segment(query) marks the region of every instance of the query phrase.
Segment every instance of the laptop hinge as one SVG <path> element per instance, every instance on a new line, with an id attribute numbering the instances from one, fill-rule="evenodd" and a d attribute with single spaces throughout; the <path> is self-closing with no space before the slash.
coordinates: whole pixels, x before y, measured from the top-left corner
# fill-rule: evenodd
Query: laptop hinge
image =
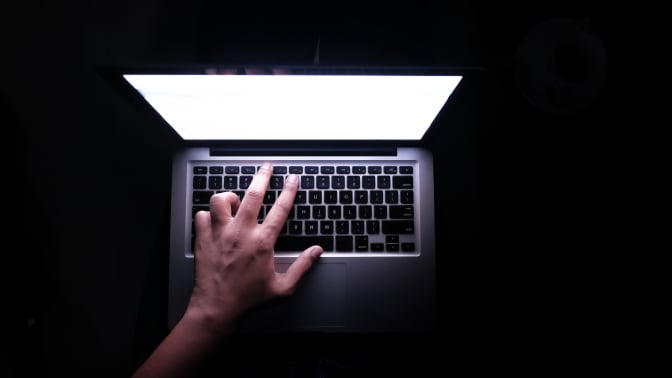
<path id="1" fill-rule="evenodd" d="M 397 151 L 396 147 L 383 146 L 363 147 L 335 147 L 321 147 L 317 148 L 305 147 L 290 147 L 284 148 L 262 147 L 250 147 L 246 148 L 228 147 L 210 147 L 210 156 L 304 156 L 302 155 L 311 156 L 397 156 Z"/>

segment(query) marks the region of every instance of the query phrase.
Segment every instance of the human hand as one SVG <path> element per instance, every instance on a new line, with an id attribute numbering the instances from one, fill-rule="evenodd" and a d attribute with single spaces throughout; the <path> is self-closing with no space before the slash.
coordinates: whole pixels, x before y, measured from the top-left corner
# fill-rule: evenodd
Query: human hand
<path id="1" fill-rule="evenodd" d="M 258 223 L 257 217 L 272 174 L 272 164 L 266 163 L 261 166 L 249 187 L 242 202 L 236 194 L 229 192 L 220 193 L 210 197 L 210 211 L 201 211 L 195 214 L 196 237 L 195 246 L 195 282 L 187 313 L 206 320 L 213 327 L 228 325 L 246 310 L 274 297 L 290 295 L 303 275 L 323 251 L 321 247 L 315 246 L 306 249 L 291 265 L 285 273 L 276 273 L 274 263 L 274 245 L 292 206 L 298 187 L 298 176 L 291 174 L 286 178 L 283 190 L 262 223 Z"/>

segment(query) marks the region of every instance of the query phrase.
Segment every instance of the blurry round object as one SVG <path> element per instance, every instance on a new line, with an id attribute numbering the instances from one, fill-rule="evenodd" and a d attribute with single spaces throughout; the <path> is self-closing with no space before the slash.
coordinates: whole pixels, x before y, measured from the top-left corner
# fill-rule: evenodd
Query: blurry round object
<path id="1" fill-rule="evenodd" d="M 590 29 L 590 23 L 572 19 L 552 19 L 535 26 L 521 41 L 516 56 L 515 74 L 517 83 L 523 94 L 529 102 L 540 110 L 556 114 L 574 114 L 588 107 L 598 96 L 605 82 L 607 71 L 606 51 L 601 41 Z"/>

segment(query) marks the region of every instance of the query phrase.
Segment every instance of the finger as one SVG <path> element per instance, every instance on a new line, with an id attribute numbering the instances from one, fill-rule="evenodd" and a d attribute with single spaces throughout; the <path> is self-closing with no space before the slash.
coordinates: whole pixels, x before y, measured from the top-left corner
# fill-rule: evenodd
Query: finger
<path id="1" fill-rule="evenodd" d="M 212 220 L 211 219 L 210 212 L 202 210 L 197 212 L 194 216 L 194 224 L 196 238 L 202 235 L 210 228 Z"/>
<path id="2" fill-rule="evenodd" d="M 290 174 L 285 181 L 283 189 L 275 203 L 265 218 L 263 223 L 269 230 L 274 237 L 277 237 L 286 221 L 289 213 L 292 207 L 295 196 L 298 189 L 298 176 L 294 174 Z"/>
<path id="3" fill-rule="evenodd" d="M 262 205 L 264 196 L 269 185 L 271 174 L 272 176 L 272 166 L 269 162 L 262 164 L 260 168 L 250 184 L 240 205 L 237 217 L 246 224 L 253 220 L 256 224 L 259 211 Z"/>
<path id="4" fill-rule="evenodd" d="M 298 258 L 293 262 L 285 273 L 279 275 L 279 279 L 275 281 L 276 285 L 275 288 L 275 292 L 280 295 L 288 295 L 293 293 L 296 286 L 301 278 L 319 257 L 323 251 L 322 247 L 317 246 L 310 247 L 300 254 Z"/>
<path id="5" fill-rule="evenodd" d="M 229 192 L 223 192 L 213 195 L 210 199 L 210 215 L 213 223 L 226 223 L 232 220 L 239 208 L 240 204 L 240 199 L 235 193 Z"/>
<path id="6" fill-rule="evenodd" d="M 193 248 L 194 255 L 200 253 L 201 249 L 201 242 L 208 239 L 208 236 L 212 229 L 212 222 L 211 217 L 209 211 L 198 211 L 194 217 L 194 222 L 195 240 Z"/>

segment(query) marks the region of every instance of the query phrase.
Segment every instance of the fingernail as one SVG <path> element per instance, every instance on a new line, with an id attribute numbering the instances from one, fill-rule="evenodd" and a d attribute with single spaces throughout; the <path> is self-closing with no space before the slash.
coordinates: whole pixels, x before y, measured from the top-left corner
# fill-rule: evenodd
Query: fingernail
<path id="1" fill-rule="evenodd" d="M 298 182 L 298 176 L 295 174 L 291 174 L 287 176 L 286 182 L 292 184 L 294 184 Z"/>
<path id="2" fill-rule="evenodd" d="M 323 251 L 321 247 L 313 247 L 310 252 L 311 256 L 315 258 L 319 257 L 322 253 Z"/>
<path id="3" fill-rule="evenodd" d="M 270 170 L 271 168 L 271 163 L 269 162 L 266 162 L 262 163 L 262 164 L 260 168 L 262 169 L 265 169 Z"/>

